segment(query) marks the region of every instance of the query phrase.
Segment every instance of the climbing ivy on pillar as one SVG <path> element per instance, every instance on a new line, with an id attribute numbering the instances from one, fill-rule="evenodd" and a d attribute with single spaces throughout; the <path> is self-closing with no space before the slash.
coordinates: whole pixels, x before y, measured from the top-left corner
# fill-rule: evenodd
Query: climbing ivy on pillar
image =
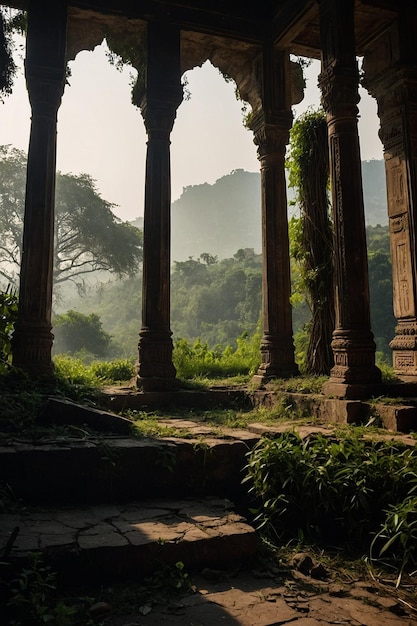
<path id="1" fill-rule="evenodd" d="M 170 135 L 176 115 L 176 111 L 183 98 L 183 89 L 181 83 L 180 48 L 180 31 L 170 24 L 153 22 L 148 24 L 147 41 L 147 66 L 142 94 L 137 94 L 148 137 L 145 184 L 145 197 L 143 243 L 142 327 L 140 332 L 138 382 L 145 390 L 165 390 L 175 386 L 176 371 L 172 361 L 172 334 L 170 328 L 170 223 L 171 197 L 170 154 Z"/>
<path id="2" fill-rule="evenodd" d="M 317 375 L 328 375 L 333 364 L 333 355 L 330 344 L 334 327 L 333 258 L 333 232 L 329 213 L 330 207 L 328 195 L 329 179 L 329 163 L 327 126 L 324 111 L 309 111 L 296 120 L 290 132 L 290 151 L 287 160 L 287 166 L 289 173 L 289 185 L 295 188 L 297 201 L 301 214 L 300 219 L 301 225 L 298 241 L 291 241 L 294 256 L 301 266 L 302 283 L 308 295 L 308 301 L 311 312 L 311 319 L 307 327 L 309 338 L 306 359 L 306 373 Z"/>
<path id="3" fill-rule="evenodd" d="M 51 330 L 53 266 L 55 182 L 56 166 L 56 136 L 57 114 L 65 84 L 66 62 L 67 4 L 62 0 L 45 0 L 41 4 L 34 0 L 29 0 L 27 16 L 27 35 L 25 69 L 27 86 L 32 113 L 27 169 L 26 195 L 19 297 L 19 311 L 13 339 L 13 364 L 33 374 L 45 374 L 52 370 L 51 352 L 53 337 Z"/>
<path id="4" fill-rule="evenodd" d="M 375 366 L 375 344 L 370 327 L 370 306 L 365 226 L 360 155 L 357 120 L 359 96 L 358 89 L 359 75 L 355 52 L 354 11 L 354 0 L 321 0 L 319 4 L 322 51 L 322 71 L 319 78 L 323 106 L 327 118 L 330 152 L 330 170 L 335 241 L 335 277 L 336 317 L 332 343 L 334 362 L 329 381 L 324 388 L 324 392 L 341 397 L 354 398 L 366 397 L 378 391 L 381 380 L 380 370 Z"/>

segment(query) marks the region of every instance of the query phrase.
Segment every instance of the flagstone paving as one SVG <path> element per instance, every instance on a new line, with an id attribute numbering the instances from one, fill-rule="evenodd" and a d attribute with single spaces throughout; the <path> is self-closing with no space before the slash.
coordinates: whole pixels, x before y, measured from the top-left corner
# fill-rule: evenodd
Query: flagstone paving
<path id="1" fill-rule="evenodd" d="M 225 580 L 221 580 L 221 572 L 204 571 L 192 578 L 194 593 L 183 598 L 174 606 L 160 606 L 144 605 L 134 612 L 117 615 L 112 614 L 112 605 L 104 603 L 104 626 L 213 626 L 219 624 L 230 626 L 325 626 L 329 625 L 360 626 L 415 626 L 417 622 L 417 612 L 398 596 L 388 595 L 386 590 L 375 582 L 354 580 L 338 583 L 333 574 L 328 581 L 320 583 L 296 571 L 290 571 L 280 578 L 263 577 L 256 571 L 243 571 Z M 219 580 L 211 580 L 217 574 Z M 106 610 L 111 612 L 106 616 Z"/>

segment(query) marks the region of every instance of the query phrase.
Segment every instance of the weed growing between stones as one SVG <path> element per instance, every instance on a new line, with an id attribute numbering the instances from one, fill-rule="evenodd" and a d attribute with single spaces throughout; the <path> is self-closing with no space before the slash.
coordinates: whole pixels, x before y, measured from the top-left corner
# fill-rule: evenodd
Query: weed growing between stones
<path id="1" fill-rule="evenodd" d="M 87 613 L 93 599 L 87 597 L 65 598 L 58 594 L 56 574 L 50 567 L 44 564 L 40 553 L 29 553 L 29 564 L 20 570 L 10 582 L 5 576 L 1 578 L 1 589 L 5 606 L 5 612 L 6 622 L 12 626 L 38 626 L 46 624 L 53 626 L 77 626 L 81 623 L 85 626 L 93 626 L 94 622 Z M 2 563 L 2 570 L 6 575 L 8 563 Z"/>

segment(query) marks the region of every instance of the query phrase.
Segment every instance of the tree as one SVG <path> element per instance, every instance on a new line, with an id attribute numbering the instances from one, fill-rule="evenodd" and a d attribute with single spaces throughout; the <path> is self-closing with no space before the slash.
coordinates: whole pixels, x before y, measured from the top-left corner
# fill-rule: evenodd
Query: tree
<path id="1" fill-rule="evenodd" d="M 67 313 L 56 316 L 53 322 L 54 334 L 55 338 L 54 343 L 54 353 L 68 353 L 72 354 L 83 351 L 90 353 L 97 357 L 103 357 L 107 354 L 111 340 L 111 336 L 103 330 L 101 321 L 99 316 L 94 313 L 87 315 L 77 312 L 71 309 Z"/>
<path id="2" fill-rule="evenodd" d="M 17 319 L 18 305 L 18 300 L 16 295 L 9 285 L 5 291 L 0 291 L 0 373 L 4 373 L 7 369 L 10 363 L 11 351 L 11 341 L 15 323 Z"/>
<path id="3" fill-rule="evenodd" d="M 392 265 L 390 253 L 390 241 L 388 224 L 384 226 L 379 225 L 366 227 L 368 250 L 368 260 L 370 295 L 371 313 L 371 323 L 378 351 L 382 353 L 387 360 L 392 359 L 392 354 L 389 344 L 395 334 L 396 321 L 393 311 L 393 294 Z"/>
<path id="4" fill-rule="evenodd" d="M 306 371 L 312 374 L 329 374 L 333 361 L 333 357 L 330 345 L 334 326 L 333 259 L 333 239 L 329 211 L 328 185 L 329 177 L 329 162 L 326 118 L 323 111 L 308 111 L 296 121 L 291 131 L 290 140 L 290 152 L 287 164 L 289 171 L 289 185 L 296 188 L 296 199 L 301 211 L 301 215 L 297 229 L 293 223 L 292 254 L 300 263 L 303 283 L 307 291 L 309 304 L 311 311 L 311 321 L 309 325 L 309 341 L 306 359 Z"/>
<path id="5" fill-rule="evenodd" d="M 86 275 L 99 270 L 113 272 L 120 276 L 135 274 L 142 259 L 142 231 L 116 217 L 112 210 L 116 206 L 100 197 L 94 181 L 88 174 L 63 174 L 58 172 L 56 184 L 56 210 L 54 264 L 54 283 L 58 284 L 68 281 L 73 281 L 81 292 L 85 287 L 84 279 Z M 0 146 L 0 273 L 8 282 L 17 284 L 17 276 L 20 263 L 24 208 L 26 165 L 26 157 L 25 153 L 10 146 Z"/>

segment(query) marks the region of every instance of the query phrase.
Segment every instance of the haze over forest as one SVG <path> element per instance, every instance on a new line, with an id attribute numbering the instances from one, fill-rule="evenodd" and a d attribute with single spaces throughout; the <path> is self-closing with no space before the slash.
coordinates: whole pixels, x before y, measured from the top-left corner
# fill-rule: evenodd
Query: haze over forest
<path id="1" fill-rule="evenodd" d="M 181 197 L 172 204 L 172 248 L 171 323 L 174 339 L 185 338 L 192 342 L 198 339 L 211 345 L 235 345 L 236 339 L 244 333 L 250 336 L 254 333 L 260 318 L 262 273 L 260 175 L 242 170 L 234 170 L 211 185 L 207 183 L 185 188 Z M 395 321 L 392 310 L 392 281 L 386 199 L 384 165 L 383 161 L 374 160 L 362 163 L 365 212 L 367 228 L 372 325 L 378 350 L 390 359 L 389 342 L 394 335 Z M 140 319 L 142 280 L 141 272 L 121 280 L 107 273 L 100 272 L 90 278 L 90 287 L 82 298 L 76 292 L 61 291 L 55 305 L 55 314 L 73 309 L 84 314 L 98 314 L 103 324 L 103 329 L 112 336 L 111 357 L 135 356 Z M 310 316 L 305 294 L 299 292 L 293 304 L 293 326 L 295 335 L 302 331 Z M 292 262 L 293 288 L 297 291 L 297 264 Z M 141 228 L 144 221 L 140 218 L 132 223 Z M 288 213 L 297 215 L 297 209 L 290 205 Z"/>
<path id="2" fill-rule="evenodd" d="M 260 174 L 237 169 L 219 179 L 212 185 L 207 183 L 185 187 L 181 196 L 172 203 L 172 250 L 171 257 L 173 261 L 182 261 L 191 257 L 198 258 L 201 253 L 206 252 L 221 258 L 231 257 L 239 248 L 253 248 L 257 253 L 261 253 L 261 201 Z M 366 225 L 387 225 L 387 212 L 384 163 L 381 159 L 362 162 Z M 139 218 L 132 223 L 142 229 L 144 218 Z M 288 194 L 289 204 L 294 199 L 293 189 L 289 189 Z M 290 215 L 298 212 L 291 204 L 289 210 Z"/>

